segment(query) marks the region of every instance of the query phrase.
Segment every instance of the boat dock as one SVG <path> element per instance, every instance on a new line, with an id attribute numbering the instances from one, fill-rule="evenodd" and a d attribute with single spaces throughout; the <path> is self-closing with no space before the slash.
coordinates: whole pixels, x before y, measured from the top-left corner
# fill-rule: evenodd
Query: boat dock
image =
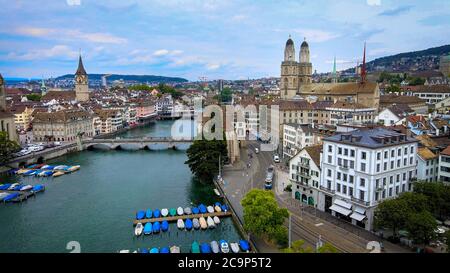
<path id="1" fill-rule="evenodd" d="M 0 193 L 6 193 L 10 194 L 17 193 L 19 194 L 19 196 L 11 200 L 11 202 L 21 202 L 28 199 L 28 197 L 34 196 L 35 194 L 35 192 L 33 191 L 16 191 L 0 190 Z"/>
<path id="2" fill-rule="evenodd" d="M 227 217 L 232 216 L 232 215 L 231 211 L 228 211 L 224 212 L 218 212 L 208 213 L 198 214 L 182 215 L 170 216 L 155 218 L 149 218 L 151 219 L 146 218 L 139 220 L 134 220 L 133 225 L 135 225 L 138 223 L 143 223 L 141 224 L 166 221 L 170 223 L 171 222 L 175 222 L 179 219 L 185 220 L 186 219 L 191 219 L 203 217 L 206 218 L 209 216 L 212 217 L 216 216 L 220 218 L 221 217 Z"/>

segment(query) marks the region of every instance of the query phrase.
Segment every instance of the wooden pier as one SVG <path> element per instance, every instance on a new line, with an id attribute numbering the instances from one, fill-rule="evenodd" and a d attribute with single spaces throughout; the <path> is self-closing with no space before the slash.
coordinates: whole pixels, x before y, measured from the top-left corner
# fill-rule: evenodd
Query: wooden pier
<path id="1" fill-rule="evenodd" d="M 16 191 L 0 190 L 0 192 L 2 192 L 10 194 L 15 193 L 19 193 L 19 196 L 11 200 L 10 202 L 21 202 L 28 199 L 28 197 L 34 196 L 35 194 L 35 192 L 31 191 Z"/>
<path id="2" fill-rule="evenodd" d="M 141 224 L 166 221 L 170 223 L 171 222 L 175 222 L 179 219 L 183 219 L 183 220 L 187 219 L 191 219 L 203 217 L 206 219 L 208 216 L 212 217 L 216 216 L 220 218 L 221 217 L 227 217 L 232 216 L 232 215 L 231 211 L 227 211 L 225 212 L 217 212 L 200 214 L 180 215 L 173 216 L 169 216 L 156 218 L 152 218 L 148 219 L 146 218 L 139 220 L 134 220 L 133 225 L 135 225 L 138 223 L 143 223 Z"/>

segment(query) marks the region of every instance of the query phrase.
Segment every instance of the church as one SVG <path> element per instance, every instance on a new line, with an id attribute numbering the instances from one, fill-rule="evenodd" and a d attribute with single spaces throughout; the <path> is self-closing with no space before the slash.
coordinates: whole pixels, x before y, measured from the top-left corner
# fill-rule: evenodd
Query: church
<path id="1" fill-rule="evenodd" d="M 284 55 L 284 60 L 281 65 L 280 98 L 286 100 L 293 99 L 299 97 L 311 101 L 317 101 L 350 102 L 357 103 L 369 107 L 378 109 L 379 105 L 380 91 L 377 83 L 369 82 L 365 81 L 365 71 L 362 73 L 360 82 L 334 83 L 312 83 L 312 64 L 310 60 L 310 48 L 305 38 L 300 47 L 299 61 L 297 63 L 296 58 L 294 41 L 289 37 L 286 43 Z"/>

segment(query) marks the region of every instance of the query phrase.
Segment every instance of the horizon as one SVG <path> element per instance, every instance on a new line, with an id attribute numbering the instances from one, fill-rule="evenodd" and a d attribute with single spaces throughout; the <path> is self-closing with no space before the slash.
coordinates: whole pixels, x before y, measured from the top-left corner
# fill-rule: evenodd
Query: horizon
<path id="1" fill-rule="evenodd" d="M 0 73 L 6 78 L 54 78 L 67 74 L 75 74 L 80 50 L 87 73 L 93 74 L 153 75 L 185 78 L 190 81 L 198 81 L 198 77 L 206 77 L 210 80 L 219 79 L 233 80 L 278 77 L 286 41 L 290 34 L 294 41 L 298 60 L 299 47 L 305 36 L 310 46 L 313 69 L 320 73 L 332 72 L 334 55 L 337 59 L 337 70 L 343 70 L 356 66 L 356 61 L 362 59 L 364 42 L 367 42 L 367 61 L 404 52 L 416 51 L 450 44 L 446 39 L 450 34 L 450 21 L 446 20 L 450 14 L 450 8 L 443 8 L 443 1 L 413 1 L 355 0 L 338 3 L 334 1 L 299 2 L 286 0 L 276 3 L 265 1 L 256 3 L 240 0 L 223 1 L 167 0 L 113 2 L 109 1 L 61 0 L 48 6 L 48 1 L 40 0 L 29 3 L 0 0 L 2 6 L 0 23 L 5 27 L 1 30 L 2 38 L 0 45 Z"/>

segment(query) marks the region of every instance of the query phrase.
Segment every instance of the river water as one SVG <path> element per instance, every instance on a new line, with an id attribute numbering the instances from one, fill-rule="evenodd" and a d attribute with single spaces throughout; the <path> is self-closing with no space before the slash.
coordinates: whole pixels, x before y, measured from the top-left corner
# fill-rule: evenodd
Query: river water
<path id="1" fill-rule="evenodd" d="M 46 191 L 22 203 L 0 204 L 0 252 L 70 252 L 66 247 L 71 240 L 80 243 L 81 252 L 116 252 L 122 249 L 135 250 L 139 248 L 147 248 L 179 245 L 182 252 L 188 252 L 193 241 L 203 242 L 224 239 L 229 242 L 238 241 L 240 236 L 231 218 L 222 218 L 222 223 L 215 229 L 203 231 L 184 231 L 178 230 L 175 223 L 170 224 L 169 232 L 135 238 L 132 224 L 137 210 L 183 207 L 195 205 L 203 203 L 207 205 L 220 200 L 215 197 L 212 187 L 201 185 L 194 180 L 188 166 L 183 163 L 187 160 L 185 151 L 164 150 L 158 151 L 110 151 L 94 150 L 70 154 L 48 162 L 50 164 L 81 165 L 81 169 L 74 173 L 55 178 L 45 178 L 14 176 L 10 177 L 0 177 L 0 183 L 45 184 Z M 171 121 L 160 121 L 149 126 L 122 133 L 120 137 L 134 138 L 148 136 L 170 136 Z"/>

